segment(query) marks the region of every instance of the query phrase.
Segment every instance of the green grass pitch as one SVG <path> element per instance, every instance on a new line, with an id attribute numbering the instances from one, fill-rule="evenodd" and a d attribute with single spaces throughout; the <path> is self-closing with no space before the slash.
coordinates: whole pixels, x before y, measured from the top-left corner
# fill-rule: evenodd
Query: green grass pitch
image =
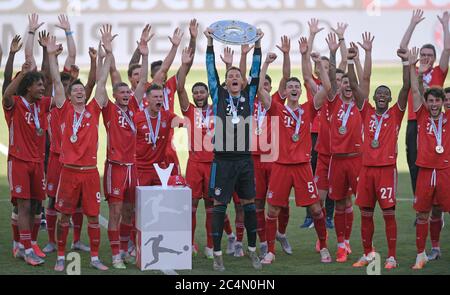
<path id="1" fill-rule="evenodd" d="M 351 241 L 353 251 L 347 263 L 339 264 L 335 262 L 325 265 L 320 263 L 320 256 L 314 250 L 316 235 L 314 229 L 299 229 L 298 225 L 302 222 L 306 211 L 302 208 L 296 208 L 291 202 L 291 215 L 287 233 L 294 252 L 292 256 L 288 256 L 281 251 L 281 247 L 277 243 L 277 256 L 274 264 L 263 268 L 261 272 L 255 272 L 252 267 L 248 258 L 223 257 L 226 269 L 225 274 L 359 274 L 366 274 L 365 269 L 355 269 L 350 265 L 357 260 L 362 253 L 359 210 L 355 207 L 355 218 Z M 441 235 L 441 244 L 443 255 L 441 260 L 431 262 L 421 271 L 413 271 L 409 268 L 414 262 L 416 253 L 415 246 L 415 229 L 413 225 L 415 214 L 412 208 L 412 197 L 405 150 L 406 116 L 405 116 L 398 143 L 399 156 L 398 161 L 399 179 L 397 213 L 398 233 L 397 252 L 399 268 L 391 271 L 382 270 L 382 274 L 450 274 L 450 254 L 448 250 L 450 243 L 450 230 L 448 225 L 443 228 Z M 14 259 L 11 254 L 11 232 L 10 219 L 11 209 L 7 175 L 6 156 L 0 153 L 0 274 L 56 274 L 53 270 L 56 254 L 52 254 L 47 258 L 44 266 L 38 267 L 27 266 L 23 261 Z M 198 209 L 197 220 L 196 240 L 200 249 L 199 255 L 193 258 L 193 271 L 176 271 L 180 274 L 214 274 L 212 270 L 212 261 L 204 258 L 202 251 L 205 244 L 204 209 L 202 201 Z M 372 91 L 378 85 L 384 84 L 391 87 L 394 103 L 401 86 L 401 65 L 393 66 L 374 67 L 372 78 Z M 375 216 L 375 226 L 374 245 L 384 261 L 387 254 L 387 246 L 384 231 L 384 222 L 378 207 Z M 187 156 L 187 135 L 185 130 L 176 130 L 175 135 L 175 141 L 183 172 L 186 166 Z M 102 229 L 100 256 L 107 265 L 111 266 L 111 254 L 107 237 L 107 231 Z M 103 174 L 103 166 L 106 148 L 106 138 L 104 128 L 101 124 L 98 157 L 99 172 Z M 193 83 L 197 81 L 206 82 L 206 72 L 201 68 L 192 70 L 188 78 L 187 85 L 188 92 Z M 135 267 L 131 266 L 125 271 L 110 270 L 105 274 L 124 274 L 128 275 L 147 274 L 163 274 L 159 271 L 149 272 L 141 272 Z M 7 146 L 8 142 L 8 131 L 1 109 L 0 131 L 0 144 Z M 100 272 L 89 268 L 89 257 L 88 253 L 82 253 L 82 274 L 100 274 Z M 336 248 L 335 233 L 332 229 L 329 233 L 329 248 L 333 258 Z M 279 68 L 268 70 L 273 79 L 274 91 L 279 80 L 281 72 Z M 39 244 L 43 247 L 47 239 L 46 232 L 41 231 L 39 235 Z M 101 215 L 108 218 L 107 202 L 102 202 Z M 83 229 L 82 238 L 84 242 L 88 242 L 86 223 Z M 228 209 L 234 221 L 234 211 L 231 204 Z M 87 71 L 82 71 L 81 78 L 85 81 L 87 77 Z M 291 70 L 293 75 L 299 75 L 299 68 Z M 123 69 L 121 77 L 126 78 L 126 73 Z M 177 113 L 181 115 L 178 104 L 176 105 Z M 224 71 L 220 70 L 220 77 L 223 78 Z M 71 241 L 71 234 L 69 234 L 68 246 Z M 450 85 L 450 79 L 447 79 L 446 85 Z M 223 238 L 224 248 L 227 238 Z M 306 97 L 303 92 L 302 100 Z M 431 247 L 428 241 L 427 248 Z M 447 213 L 445 217 L 449 221 Z M 246 240 L 244 235 L 244 245 Z"/>

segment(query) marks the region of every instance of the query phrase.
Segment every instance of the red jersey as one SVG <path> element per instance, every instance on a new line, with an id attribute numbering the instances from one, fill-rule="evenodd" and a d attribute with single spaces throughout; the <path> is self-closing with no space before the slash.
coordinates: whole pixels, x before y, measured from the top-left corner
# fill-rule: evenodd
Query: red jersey
<path id="1" fill-rule="evenodd" d="M 212 106 L 208 106 L 208 110 L 204 110 L 197 108 L 191 103 L 186 111 L 182 111 L 183 115 L 188 119 L 187 125 L 189 146 L 189 160 L 197 162 L 212 162 L 214 156 L 213 155 L 214 146 L 212 142 L 212 138 L 214 135 L 214 115 Z"/>
<path id="2" fill-rule="evenodd" d="M 345 103 L 338 95 L 332 102 L 327 101 L 328 107 L 331 115 L 330 118 L 330 150 L 331 154 L 361 153 L 362 144 L 362 121 L 360 112 L 355 102 L 353 101 L 349 104 Z M 346 113 L 348 116 L 345 128 L 343 125 Z M 344 129 L 346 130 L 342 134 L 338 131 Z M 349 110 L 347 108 L 351 106 Z"/>
<path id="3" fill-rule="evenodd" d="M 398 145 L 397 147 L 398 136 L 405 110 L 400 110 L 398 103 L 397 103 L 386 111 L 386 113 L 382 116 L 377 115 L 374 107 L 367 101 L 366 101 L 361 111 L 361 115 L 364 123 L 363 128 L 364 132 L 363 155 L 363 166 L 384 166 L 395 165 L 398 152 Z M 379 130 L 378 141 L 373 142 L 376 133 L 377 127 L 381 122 L 381 126 Z M 375 148 L 371 146 L 375 144 Z"/>
<path id="4" fill-rule="evenodd" d="M 314 133 L 319 133 L 320 129 L 320 120 L 322 109 L 322 108 L 318 111 L 317 115 L 314 120 L 313 123 L 311 132 Z M 306 91 L 308 101 L 314 102 L 313 101 L 314 97 L 313 93 L 310 88 L 308 84 L 305 82 L 304 84 Z M 321 80 L 313 76 L 312 77 L 317 87 L 316 90 L 316 92 L 320 91 L 323 86 Z"/>
<path id="5" fill-rule="evenodd" d="M 439 65 L 438 65 L 425 74 L 424 74 L 423 78 L 424 88 L 426 89 L 435 86 L 439 87 L 443 87 L 448 72 L 448 68 L 444 73 L 442 70 Z M 409 91 L 408 96 L 408 120 L 416 120 L 416 113 L 414 113 L 413 106 L 413 99 L 411 91 Z"/>
<path id="6" fill-rule="evenodd" d="M 431 121 L 431 117 L 425 105 L 422 105 L 416 113 L 418 130 L 417 143 L 418 149 L 416 165 L 420 167 L 435 169 L 444 169 L 450 167 L 450 135 L 448 134 L 450 131 L 450 112 L 442 112 L 443 116 L 442 125 L 442 145 L 445 151 L 440 155 L 436 151 L 437 142 Z M 435 125 L 438 130 L 439 127 L 439 120 L 435 120 Z"/>
<path id="7" fill-rule="evenodd" d="M 50 97 L 42 97 L 42 99 L 32 104 L 27 105 L 24 101 L 25 99 L 19 96 L 13 96 L 14 104 L 10 109 L 3 107 L 6 121 L 9 129 L 9 155 L 24 161 L 35 162 L 40 162 L 44 161 L 45 155 L 45 131 L 47 128 L 47 123 L 46 119 L 49 111 L 50 111 L 51 99 Z M 36 124 L 41 130 L 38 136 L 38 130 Z M 35 122 L 35 117 L 37 117 L 37 125 Z"/>
<path id="8" fill-rule="evenodd" d="M 48 123 L 48 131 L 50 143 L 50 151 L 54 153 L 59 154 L 61 153 L 61 131 L 60 114 L 60 110 L 55 107 L 51 109 L 51 110 L 47 117 Z"/>
<path id="9" fill-rule="evenodd" d="M 308 101 L 295 110 L 292 110 L 297 118 L 300 116 L 301 125 L 298 134 L 298 140 L 294 142 L 293 137 L 296 127 L 296 120 L 289 111 L 286 106 L 276 103 L 272 103 L 268 113 L 272 117 L 277 116 L 279 121 L 279 127 L 278 138 L 276 139 L 275 145 L 279 152 L 278 159 L 274 162 L 281 164 L 297 164 L 310 162 L 312 142 L 310 134 L 312 122 L 317 113 L 313 104 Z"/>
<path id="10" fill-rule="evenodd" d="M 136 128 L 133 119 L 137 113 L 136 104 L 129 104 L 127 112 L 122 110 L 114 103 L 109 100 L 107 104 L 102 110 L 103 120 L 107 133 L 107 159 L 111 161 L 126 164 L 135 163 L 136 143 Z"/>
<path id="11" fill-rule="evenodd" d="M 157 135 L 156 146 L 155 147 L 152 141 L 150 131 L 145 113 L 145 111 L 138 113 L 134 118 L 134 122 L 137 129 L 136 148 L 136 163 L 138 169 L 153 169 L 153 163 L 160 163 L 165 160 L 166 150 L 170 148 L 170 136 L 172 120 L 177 117 L 175 114 L 169 111 L 161 110 L 160 125 L 159 133 L 157 134 L 157 126 L 158 118 L 152 118 L 149 116 L 155 136 Z"/>
<path id="12" fill-rule="evenodd" d="M 70 101 L 66 100 L 63 106 L 60 110 L 60 119 L 62 134 L 60 162 L 64 164 L 80 166 L 97 166 L 98 135 L 99 119 L 102 110 L 95 99 L 93 99 L 86 105 L 80 125 L 76 135 L 78 139 L 72 143 L 71 139 L 73 132 L 74 119 L 78 120 L 82 114 L 76 112 L 76 118 L 74 118 L 75 109 L 74 108 Z"/>

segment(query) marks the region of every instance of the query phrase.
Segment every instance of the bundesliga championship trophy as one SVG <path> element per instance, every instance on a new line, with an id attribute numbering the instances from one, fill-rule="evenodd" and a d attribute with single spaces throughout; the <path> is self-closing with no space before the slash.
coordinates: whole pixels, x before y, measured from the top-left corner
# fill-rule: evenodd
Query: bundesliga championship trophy
<path id="1" fill-rule="evenodd" d="M 244 22 L 233 20 L 224 20 L 213 23 L 209 26 L 213 31 L 211 35 L 213 39 L 225 44 L 234 45 L 241 45 L 254 43 L 260 38 L 257 34 L 257 31 L 256 27 Z"/>

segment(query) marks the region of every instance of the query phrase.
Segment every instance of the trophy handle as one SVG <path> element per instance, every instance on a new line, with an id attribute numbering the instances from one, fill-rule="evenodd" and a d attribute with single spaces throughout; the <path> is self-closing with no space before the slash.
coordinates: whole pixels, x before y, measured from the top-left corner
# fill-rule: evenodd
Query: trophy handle
<path id="1" fill-rule="evenodd" d="M 174 163 L 170 163 L 168 167 L 169 168 L 164 169 L 160 167 L 159 166 L 156 162 L 152 165 L 154 166 L 162 185 L 163 190 L 164 189 L 167 189 L 168 185 L 168 181 L 170 177 L 172 170 L 174 166 Z"/>

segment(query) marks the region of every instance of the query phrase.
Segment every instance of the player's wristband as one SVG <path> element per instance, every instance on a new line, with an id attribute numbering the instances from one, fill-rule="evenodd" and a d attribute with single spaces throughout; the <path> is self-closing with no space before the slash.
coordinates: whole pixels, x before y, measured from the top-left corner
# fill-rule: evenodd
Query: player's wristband
<path id="1" fill-rule="evenodd" d="M 402 61 L 402 64 L 405 66 L 409 66 L 409 64 L 410 66 L 409 61 Z"/>
<path id="2" fill-rule="evenodd" d="M 69 36 L 73 35 L 73 31 L 69 31 L 65 32 L 66 37 L 67 36 Z"/>
<path id="3" fill-rule="evenodd" d="M 27 32 L 30 34 L 35 35 L 35 32 L 34 32 L 30 30 L 30 31 Z"/>
<path id="4" fill-rule="evenodd" d="M 344 38 L 340 38 L 338 39 L 339 43 L 340 41 L 344 41 L 346 39 Z"/>
<path id="5" fill-rule="evenodd" d="M 352 65 L 354 65 L 354 60 L 352 59 L 348 59 L 347 62 L 347 64 Z"/>

